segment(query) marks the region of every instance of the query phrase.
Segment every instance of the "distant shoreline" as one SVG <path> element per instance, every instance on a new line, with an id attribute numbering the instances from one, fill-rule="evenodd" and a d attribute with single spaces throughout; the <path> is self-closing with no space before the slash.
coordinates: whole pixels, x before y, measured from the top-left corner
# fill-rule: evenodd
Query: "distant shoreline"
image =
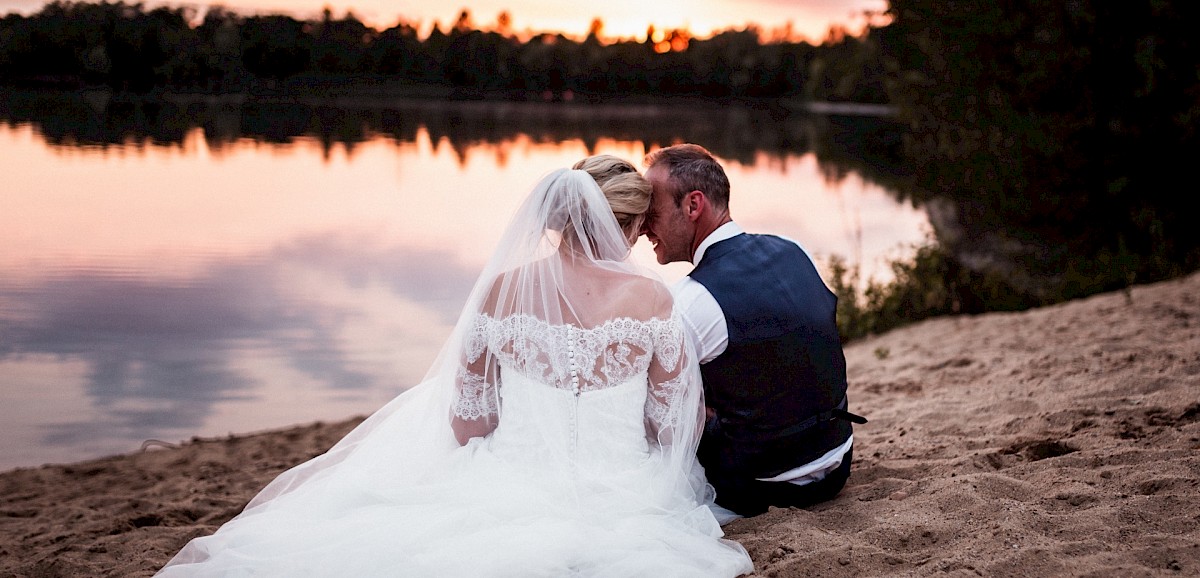
<path id="1" fill-rule="evenodd" d="M 511 104 L 515 105 L 593 108 L 599 107 L 648 111 L 656 108 L 741 106 L 754 109 L 774 109 L 784 112 L 823 116 L 894 117 L 898 110 L 892 105 L 872 103 L 811 101 L 787 97 L 754 98 L 750 97 L 709 97 L 698 95 L 630 95 L 579 93 L 569 91 L 474 90 L 442 85 L 331 79 L 318 79 L 308 83 L 289 83 L 283 86 L 266 86 L 251 90 L 235 92 L 206 92 L 163 89 L 142 93 L 116 91 L 106 85 L 75 88 L 39 87 L 0 87 L 0 92 L 21 93 L 77 93 L 97 107 L 112 102 L 162 101 L 180 105 L 201 104 L 215 106 L 251 103 L 294 102 L 331 106 L 384 108 L 401 104 L 408 107 L 434 103 L 477 103 L 483 105 Z"/>

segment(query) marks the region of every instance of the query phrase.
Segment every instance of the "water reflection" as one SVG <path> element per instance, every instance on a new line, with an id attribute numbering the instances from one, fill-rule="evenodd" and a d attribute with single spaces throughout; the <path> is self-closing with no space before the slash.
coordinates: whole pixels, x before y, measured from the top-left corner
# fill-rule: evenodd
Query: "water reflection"
<path id="1" fill-rule="evenodd" d="M 274 405 L 297 405 L 295 397 L 312 398 L 312 388 L 324 389 L 317 397 L 355 401 L 357 411 L 420 379 L 425 367 L 391 361 L 400 351 L 414 353 L 426 363 L 455 320 L 476 273 L 445 251 L 398 248 L 370 250 L 341 238 L 307 238 L 264 254 L 211 262 L 186 280 L 148 276 L 133 270 L 54 270 L 14 283 L 0 283 L 0 303 L 13 304 L 0 310 L 0 366 L 4 375 L 20 375 L 22 363 L 69 360 L 67 374 L 82 366 L 81 389 L 95 408 L 83 420 L 45 420 L 36 443 L 73 448 L 106 439 L 119 444 L 146 437 L 147 432 L 168 432 L 184 437 L 203 430 L 225 402 L 255 399 Z M 11 382 L 5 388 L 37 388 L 40 384 Z M 270 425 L 249 422 L 242 427 L 253 429 Z"/>
<path id="2" fill-rule="evenodd" d="M 652 146 L 685 140 L 705 143 L 725 159 L 735 191 L 735 218 L 747 228 L 791 235 L 820 257 L 838 254 L 872 264 L 925 237 L 928 220 L 923 212 L 895 201 L 868 171 L 848 170 L 835 153 L 812 154 L 820 132 L 812 123 L 770 111 L 649 107 L 549 109 L 542 105 L 392 103 L 380 107 L 360 102 L 338 107 L 288 103 L 117 102 L 91 97 L 10 94 L 0 97 L 0 170 L 6 174 L 5 211 L 0 213 L 0 388 L 5 400 L 0 413 L 13 432 L 0 448 L 0 469 L 131 451 L 148 437 L 169 440 L 256 430 L 368 412 L 422 377 L 452 325 L 483 260 L 516 204 L 542 173 L 599 151 L 639 160 Z M 670 281 L 687 272 L 681 265 L 659 270 Z M 644 242 L 634 252 L 646 264 L 654 261 Z"/>
<path id="3" fill-rule="evenodd" d="M 761 104 L 756 108 L 688 103 L 681 106 L 666 104 L 599 105 L 527 102 L 451 102 L 357 97 L 337 100 L 309 101 L 288 98 L 246 100 L 180 96 L 150 100 L 111 96 L 104 92 L 84 93 L 0 92 L 0 119 L 12 124 L 35 123 L 47 142 L 57 145 L 80 146 L 179 145 L 192 127 L 201 127 L 209 147 L 215 151 L 244 139 L 270 143 L 288 143 L 299 137 L 316 137 L 328 152 L 338 145 L 352 154 L 357 145 L 380 136 L 407 143 L 415 142 L 424 131 L 433 143 L 447 142 L 462 163 L 472 147 L 528 138 L 534 142 L 581 141 L 592 154 L 603 140 L 641 142 L 646 149 L 676 142 L 700 142 L 724 160 L 753 165 L 759 152 L 775 156 L 821 151 L 827 155 L 837 154 L 836 147 L 820 147 L 816 124 L 827 119 L 799 116 L 776 105 Z M 842 162 L 851 159 L 833 159 L 828 166 L 830 174 L 838 173 Z M 501 167 L 507 166 L 507 155 L 497 155 Z"/>

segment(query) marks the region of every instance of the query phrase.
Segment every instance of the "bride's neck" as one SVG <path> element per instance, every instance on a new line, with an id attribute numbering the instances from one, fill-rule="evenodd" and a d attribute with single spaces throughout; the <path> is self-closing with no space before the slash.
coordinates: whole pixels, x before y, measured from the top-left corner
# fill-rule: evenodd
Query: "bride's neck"
<path id="1" fill-rule="evenodd" d="M 565 257 L 590 259 L 588 252 L 585 250 L 584 243 L 574 236 L 564 236 L 559 246 L 559 252 Z M 595 249 L 593 246 L 591 253 L 595 254 Z"/>
<path id="2" fill-rule="evenodd" d="M 564 233 L 562 242 L 558 243 L 558 251 L 573 253 L 580 255 L 587 255 L 587 250 L 586 245 L 592 245 L 592 253 L 595 253 L 595 243 L 589 239 L 586 241 L 580 240 L 580 237 L 568 233 Z"/>

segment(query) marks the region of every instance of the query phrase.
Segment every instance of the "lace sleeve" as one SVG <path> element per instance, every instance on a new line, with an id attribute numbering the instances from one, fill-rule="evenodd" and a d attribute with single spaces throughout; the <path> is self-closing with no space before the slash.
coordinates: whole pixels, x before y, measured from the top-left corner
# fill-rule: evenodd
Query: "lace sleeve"
<path id="1" fill-rule="evenodd" d="M 663 445 L 671 443 L 672 433 L 683 419 L 694 420 L 700 419 L 703 413 L 698 368 L 695 364 L 694 357 L 688 353 L 682 326 L 677 318 L 655 323 L 653 341 L 654 352 L 649 369 L 649 389 L 645 406 L 645 414 L 649 432 Z"/>
<path id="2" fill-rule="evenodd" d="M 481 313 L 467 332 L 460 364 L 455 374 L 455 396 L 452 406 L 452 424 L 456 437 L 463 444 L 472 437 L 485 435 L 494 429 L 498 421 L 497 369 L 488 347 L 489 327 L 489 317 Z"/>
<path id="3" fill-rule="evenodd" d="M 682 375 L 673 379 L 655 384 L 651 383 L 651 391 L 647 398 L 645 410 L 646 416 L 656 430 L 675 425 L 678 421 L 679 416 L 672 408 L 677 404 L 680 391 L 684 386 Z"/>
<path id="4" fill-rule="evenodd" d="M 467 420 L 494 419 L 498 412 L 495 396 L 495 384 L 484 375 L 474 372 L 468 367 L 461 367 L 456 378 L 458 395 L 453 407 L 453 414 L 457 417 Z"/>

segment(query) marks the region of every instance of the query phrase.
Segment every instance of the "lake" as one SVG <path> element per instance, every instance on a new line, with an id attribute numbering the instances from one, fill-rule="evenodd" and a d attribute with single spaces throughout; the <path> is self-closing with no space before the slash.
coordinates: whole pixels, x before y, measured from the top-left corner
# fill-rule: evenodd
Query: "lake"
<path id="1" fill-rule="evenodd" d="M 0 418 L 0 470 L 134 452 L 148 439 L 168 441 L 250 432 L 367 414 L 421 379 L 448 334 L 471 285 L 513 210 L 542 175 L 591 154 L 610 153 L 639 162 L 650 149 L 685 140 L 705 145 L 721 158 L 732 182 L 732 217 L 749 231 L 780 233 L 801 242 L 823 267 L 834 254 L 860 266 L 863 276 L 887 280 L 889 261 L 905 257 L 929 236 L 929 216 L 843 162 L 818 155 L 821 120 L 782 112 L 727 106 L 378 102 L 329 103 L 212 101 L 123 102 L 95 94 L 6 97 L 0 105 Z M 687 274 L 687 265 L 658 266 L 643 239 L 634 257 L 672 282 Z"/>

